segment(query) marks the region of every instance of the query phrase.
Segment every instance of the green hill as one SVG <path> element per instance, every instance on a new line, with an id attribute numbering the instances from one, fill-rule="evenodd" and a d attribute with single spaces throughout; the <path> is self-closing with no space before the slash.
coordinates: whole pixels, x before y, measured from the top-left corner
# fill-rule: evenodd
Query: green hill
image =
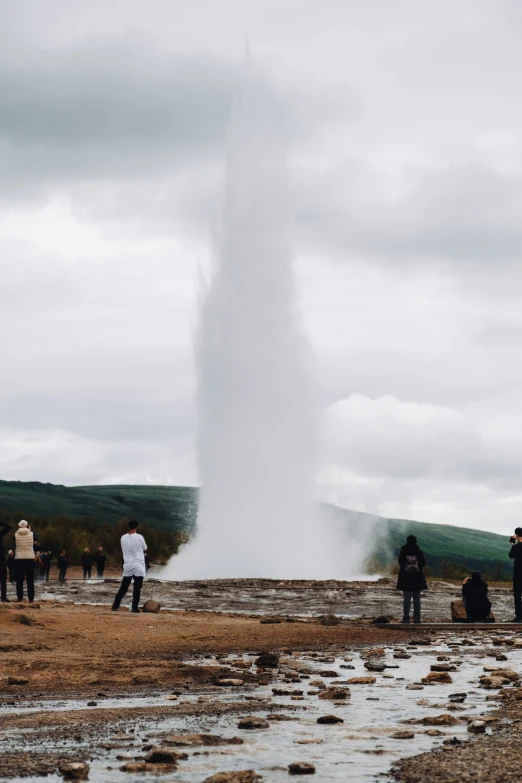
<path id="1" fill-rule="evenodd" d="M 0 481 L 0 511 L 9 514 L 44 520 L 63 515 L 101 525 L 112 527 L 125 518 L 135 518 L 165 533 L 189 534 L 195 530 L 198 499 L 198 489 L 190 487 L 119 485 L 71 487 L 33 482 L 14 482 Z M 507 556 L 509 546 L 505 536 L 465 528 L 396 519 L 385 519 L 324 504 L 327 520 L 329 516 L 347 535 L 355 537 L 360 526 L 375 526 L 375 543 L 370 560 L 373 570 L 390 568 L 395 564 L 397 552 L 409 533 L 415 534 L 427 556 L 432 574 L 448 578 L 457 577 L 471 570 L 480 570 L 490 578 L 508 578 L 511 572 L 511 563 Z"/>

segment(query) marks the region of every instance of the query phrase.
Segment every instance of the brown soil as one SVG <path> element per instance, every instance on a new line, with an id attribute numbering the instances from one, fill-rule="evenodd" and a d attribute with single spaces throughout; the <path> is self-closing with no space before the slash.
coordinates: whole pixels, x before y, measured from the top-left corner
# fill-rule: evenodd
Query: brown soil
<path id="1" fill-rule="evenodd" d="M 363 644 L 403 642 L 408 635 L 421 635 L 421 629 L 393 631 L 355 623 L 326 627 L 316 622 L 261 625 L 259 619 L 200 612 L 167 612 L 133 615 L 121 608 L 116 614 L 107 607 L 43 602 L 33 605 L 8 604 L 0 607 L 0 653 L 3 665 L 0 675 L 0 695 L 67 697 L 86 694 L 93 696 L 98 690 L 107 693 L 134 693 L 157 687 L 174 687 L 198 683 L 212 683 L 217 669 L 206 666 L 189 667 L 179 663 L 196 655 L 285 649 L 344 649 Z M 9 677 L 28 679 L 26 684 L 9 684 Z"/>

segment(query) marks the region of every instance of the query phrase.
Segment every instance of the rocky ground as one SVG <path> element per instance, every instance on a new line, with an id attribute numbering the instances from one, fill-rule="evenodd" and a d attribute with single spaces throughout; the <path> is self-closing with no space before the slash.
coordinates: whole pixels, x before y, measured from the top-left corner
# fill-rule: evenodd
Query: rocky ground
<path id="1" fill-rule="evenodd" d="M 431 736 L 444 740 L 439 747 L 393 764 L 392 773 L 397 781 L 446 783 L 488 781 L 499 783 L 521 779 L 517 748 L 522 732 L 522 692 L 518 679 L 484 682 L 484 666 L 515 669 L 522 660 L 522 639 L 512 633 L 504 640 L 500 626 L 484 633 L 465 627 L 440 661 L 434 645 L 441 643 L 440 633 L 413 626 L 401 630 L 373 628 L 368 620 L 344 618 L 338 625 L 322 625 L 318 614 L 302 611 L 308 600 L 315 607 L 320 590 L 345 592 L 364 604 L 364 589 L 373 608 L 376 584 L 314 585 L 315 597 L 306 599 L 306 583 L 283 583 L 285 615 L 265 611 L 262 616 L 184 610 L 132 615 L 123 607 L 115 614 L 108 605 L 73 604 L 75 583 L 69 583 L 70 595 L 60 593 L 60 601 L 0 605 L 0 778 L 40 777 L 58 772 L 67 781 L 89 773 L 83 765 L 104 758 L 103 777 L 91 767 L 90 781 L 125 781 L 132 783 L 146 773 L 164 776 L 165 783 L 251 783 L 282 780 L 286 775 L 313 774 L 307 766 L 316 765 L 318 780 L 359 780 L 343 772 L 342 754 L 338 762 L 340 778 L 321 775 L 321 753 L 339 752 L 356 731 L 346 714 L 347 695 L 357 711 L 380 699 L 383 710 L 393 680 L 397 692 L 412 689 L 401 725 L 380 728 L 372 723 L 360 763 L 365 767 L 381 756 L 386 770 L 394 760 L 387 742 L 403 743 L 409 754 L 428 747 Z M 239 751 L 248 738 L 295 725 L 294 743 L 304 751 L 278 765 L 261 767 L 248 773 L 237 769 Z M 448 696 L 455 687 L 447 683 L 472 655 L 483 698 L 500 699 L 485 722 L 465 704 Z M 263 592 L 263 584 L 243 585 L 237 580 L 232 584 L 187 587 L 202 594 L 211 590 L 252 602 L 252 592 Z M 340 720 L 342 734 L 334 735 L 339 726 L 327 726 L 328 735 L 315 735 L 316 715 Z M 212 758 L 228 758 L 235 775 L 221 778 L 212 773 Z M 442 607 L 453 596 L 457 586 L 444 584 L 431 592 Z M 90 591 L 99 598 L 98 587 L 80 584 L 83 599 Z M 183 764 L 185 753 L 194 761 L 192 778 Z M 225 726 L 238 728 L 236 734 L 212 729 Z M 303 754 L 323 741 L 322 752 Z M 426 681 L 413 677 L 420 664 Z M 103 588 L 110 595 L 115 587 L 109 581 Z M 429 715 L 418 722 L 419 708 Z M 181 727 L 174 736 L 167 724 Z M 468 731 L 474 718 L 479 718 L 476 728 Z"/>

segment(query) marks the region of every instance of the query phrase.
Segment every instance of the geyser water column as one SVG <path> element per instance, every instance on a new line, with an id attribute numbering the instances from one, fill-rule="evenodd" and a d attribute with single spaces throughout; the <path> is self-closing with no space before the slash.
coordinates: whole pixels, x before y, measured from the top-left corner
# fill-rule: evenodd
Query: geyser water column
<path id="1" fill-rule="evenodd" d="M 201 485 L 197 537 L 169 562 L 165 575 L 171 579 L 233 577 L 329 577 L 324 539 L 312 503 L 315 450 L 314 416 L 311 401 L 310 352 L 299 322 L 291 248 L 293 212 L 280 118 L 253 74 L 249 72 L 231 120 L 224 206 L 214 274 L 202 303 L 196 349 L 199 417 L 198 449 Z"/>

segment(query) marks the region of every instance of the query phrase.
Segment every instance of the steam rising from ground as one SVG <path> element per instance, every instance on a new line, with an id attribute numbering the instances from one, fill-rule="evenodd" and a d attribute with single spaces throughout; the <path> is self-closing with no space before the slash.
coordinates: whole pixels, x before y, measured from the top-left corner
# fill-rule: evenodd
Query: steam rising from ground
<path id="1" fill-rule="evenodd" d="M 276 117 L 251 72 L 232 116 L 222 231 L 217 250 L 217 266 L 202 304 L 197 345 L 199 428 L 198 441 L 201 484 L 197 536 L 168 564 L 165 576 L 172 579 L 241 577 L 322 578 L 347 575 L 330 534 L 331 525 L 321 526 L 317 504 L 312 502 L 315 461 L 315 432 L 311 385 L 309 348 L 299 326 L 291 248 L 292 202 L 289 187 L 284 145 Z"/>

